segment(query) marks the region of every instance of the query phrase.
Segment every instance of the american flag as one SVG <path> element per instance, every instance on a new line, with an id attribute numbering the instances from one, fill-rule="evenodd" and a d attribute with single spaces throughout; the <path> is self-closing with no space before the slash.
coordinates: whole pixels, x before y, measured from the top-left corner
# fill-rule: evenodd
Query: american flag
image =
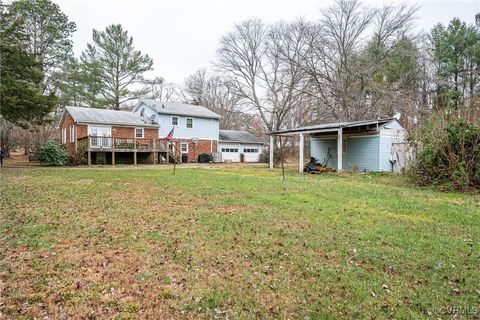
<path id="1" fill-rule="evenodd" d="M 164 140 L 168 140 L 166 141 L 172 140 L 174 132 L 174 126 L 165 138 Z"/>

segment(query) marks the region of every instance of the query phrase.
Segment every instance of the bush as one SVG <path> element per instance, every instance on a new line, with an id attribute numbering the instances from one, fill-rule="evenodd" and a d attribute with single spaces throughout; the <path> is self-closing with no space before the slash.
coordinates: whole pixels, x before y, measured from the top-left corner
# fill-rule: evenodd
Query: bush
<path id="1" fill-rule="evenodd" d="M 69 157 L 69 161 L 70 165 L 76 166 L 79 165 L 86 164 L 85 153 L 82 151 L 77 151 L 70 155 Z"/>
<path id="2" fill-rule="evenodd" d="M 431 116 L 429 120 L 416 131 L 411 138 L 417 149 L 416 161 L 409 172 L 418 185 L 439 185 L 442 189 L 455 190 L 480 189 L 480 120 L 473 121 L 466 112 L 460 113 L 437 112 Z"/>
<path id="3" fill-rule="evenodd" d="M 67 151 L 64 145 L 55 140 L 50 140 L 43 145 L 39 150 L 37 154 L 37 159 L 42 165 L 46 164 L 47 165 L 55 165 L 59 166 L 68 164 L 69 161 Z"/>

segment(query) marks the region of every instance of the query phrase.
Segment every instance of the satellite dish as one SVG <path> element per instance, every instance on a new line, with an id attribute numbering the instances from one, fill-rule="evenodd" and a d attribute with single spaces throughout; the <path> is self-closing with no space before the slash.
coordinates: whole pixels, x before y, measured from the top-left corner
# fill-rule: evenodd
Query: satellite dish
<path id="1" fill-rule="evenodd" d="M 152 114 L 150 117 L 150 119 L 151 123 L 156 124 L 157 122 L 155 120 L 155 114 Z"/>

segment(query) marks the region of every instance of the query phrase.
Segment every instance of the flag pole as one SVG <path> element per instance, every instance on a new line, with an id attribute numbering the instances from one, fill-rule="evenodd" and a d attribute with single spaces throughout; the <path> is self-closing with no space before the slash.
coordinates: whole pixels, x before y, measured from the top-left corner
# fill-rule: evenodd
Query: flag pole
<path id="1" fill-rule="evenodd" d="M 174 144 L 172 144 L 173 148 L 173 156 L 174 166 L 173 175 L 175 175 L 176 169 L 176 145 Z"/>

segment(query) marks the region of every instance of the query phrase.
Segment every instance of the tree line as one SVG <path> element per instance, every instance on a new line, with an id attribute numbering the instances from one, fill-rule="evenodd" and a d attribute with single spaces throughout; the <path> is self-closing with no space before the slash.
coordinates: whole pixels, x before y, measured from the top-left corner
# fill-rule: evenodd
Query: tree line
<path id="1" fill-rule="evenodd" d="M 7 4 L 0 4 L 1 93 L 2 149 L 8 133 L 16 127 L 28 129 L 28 145 L 42 129 L 45 133 L 53 112 L 67 105 L 117 109 L 130 106 L 135 99 L 144 98 L 188 102 L 193 100 L 222 115 L 221 129 L 245 129 L 262 133 L 280 129 L 317 123 L 368 119 L 391 116 L 400 111 L 406 128 L 413 127 L 434 109 L 458 109 L 478 104 L 480 80 L 480 30 L 478 25 L 468 25 L 455 17 L 447 26 L 438 24 L 428 34 L 415 32 L 416 7 L 404 5 L 387 5 L 373 9 L 356 0 L 339 0 L 329 7 L 321 10 L 317 21 L 308 21 L 304 19 L 267 24 L 257 19 L 242 20 L 220 38 L 216 58 L 213 64 L 190 75 L 183 84 L 173 84 L 160 77 L 145 79 L 145 72 L 153 70 L 153 59 L 135 48 L 132 36 L 119 24 L 110 25 L 104 30 L 93 30 L 91 40 L 79 57 L 74 57 L 72 38 L 77 26 L 51 0 L 17 0 Z"/>

